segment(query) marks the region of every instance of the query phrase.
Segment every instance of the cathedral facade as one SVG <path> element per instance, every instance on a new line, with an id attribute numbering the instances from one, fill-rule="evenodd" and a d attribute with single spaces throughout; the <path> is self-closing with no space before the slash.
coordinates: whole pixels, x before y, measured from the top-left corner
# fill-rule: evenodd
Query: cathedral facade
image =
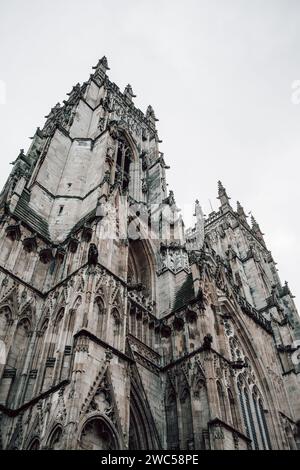
<path id="1" fill-rule="evenodd" d="M 172 191 L 167 192 L 166 173 L 167 166 L 159 147 L 155 113 L 150 105 L 145 114 L 135 107 L 133 90 L 129 84 L 123 93 L 107 76 L 108 62 L 103 56 L 87 82 L 74 86 L 64 102 L 51 110 L 42 129 L 38 128 L 27 153 L 21 150 L 0 197 L 0 443 L 1 449 L 150 449 L 157 450 L 300 449 L 300 321 L 288 284 L 281 284 L 272 255 L 266 246 L 260 227 L 253 216 L 249 222 L 241 204 L 233 208 L 223 184 L 218 184 L 219 210 L 204 217 L 199 202 L 195 202 L 195 227 L 186 231 Z"/>

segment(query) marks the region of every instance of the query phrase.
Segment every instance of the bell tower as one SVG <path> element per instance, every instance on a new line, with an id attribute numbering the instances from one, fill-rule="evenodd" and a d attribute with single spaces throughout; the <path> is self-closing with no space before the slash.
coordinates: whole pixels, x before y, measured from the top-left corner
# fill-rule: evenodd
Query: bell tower
<path id="1" fill-rule="evenodd" d="M 97 449 L 102 450 L 139 449 L 170 450 L 295 448 L 299 443 L 299 360 L 299 317 L 288 285 L 281 285 L 271 253 L 267 250 L 261 230 L 254 218 L 250 223 L 240 202 L 234 212 L 224 185 L 218 184 L 219 210 L 205 217 L 199 202 L 194 203 L 196 226 L 186 231 L 173 191 L 167 191 L 165 158 L 160 150 L 156 115 L 151 105 L 143 112 L 135 106 L 133 88 L 129 83 L 123 92 L 109 79 L 107 58 L 102 57 L 85 83 L 75 85 L 62 103 L 57 103 L 46 117 L 44 126 L 36 130 L 28 151 L 20 150 L 0 199 L 0 449 Z"/>

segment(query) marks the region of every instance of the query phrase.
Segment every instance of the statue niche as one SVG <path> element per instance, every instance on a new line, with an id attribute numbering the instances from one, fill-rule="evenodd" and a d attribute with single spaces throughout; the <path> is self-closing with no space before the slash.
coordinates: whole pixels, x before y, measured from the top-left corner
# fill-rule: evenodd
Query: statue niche
<path id="1" fill-rule="evenodd" d="M 128 291 L 136 291 L 140 295 L 150 300 L 152 299 L 153 285 L 153 275 L 152 268 L 153 264 L 151 255 L 149 255 L 149 250 L 147 250 L 147 247 L 143 240 L 130 240 L 129 246 L 128 259 L 128 271 L 127 275 Z"/>
<path id="2" fill-rule="evenodd" d="M 116 167 L 115 184 L 119 185 L 123 194 L 127 192 L 129 187 L 130 177 L 130 165 L 133 160 L 133 155 L 130 147 L 125 137 L 120 132 L 117 143 L 117 156 Z"/>

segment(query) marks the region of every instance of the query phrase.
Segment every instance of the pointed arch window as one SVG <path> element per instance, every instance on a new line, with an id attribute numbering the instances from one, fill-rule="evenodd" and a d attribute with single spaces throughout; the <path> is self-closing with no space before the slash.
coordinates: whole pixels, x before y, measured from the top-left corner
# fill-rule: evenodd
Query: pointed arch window
<path id="1" fill-rule="evenodd" d="M 166 416 L 167 438 L 167 446 L 169 450 L 174 450 L 179 449 L 179 432 L 178 423 L 177 402 L 175 392 L 170 389 L 166 395 L 165 402 Z"/>
<path id="2" fill-rule="evenodd" d="M 256 431 L 253 418 L 249 396 L 247 389 L 245 387 L 244 391 L 244 395 L 245 399 L 246 409 L 250 426 L 250 435 L 254 445 L 255 449 L 257 450 L 259 449 Z"/>
<path id="3" fill-rule="evenodd" d="M 266 441 L 264 433 L 262 420 L 261 418 L 259 409 L 258 404 L 258 398 L 256 392 L 254 391 L 252 395 L 253 402 L 255 410 L 257 424 L 258 424 L 259 431 L 261 439 L 261 444 L 262 442 L 263 449 L 266 449 Z"/>
<path id="4" fill-rule="evenodd" d="M 225 393 L 224 395 L 223 388 L 220 382 L 217 382 L 217 389 L 219 401 L 220 410 L 221 414 L 221 419 L 226 422 L 227 417 L 226 414 Z"/>
<path id="5" fill-rule="evenodd" d="M 97 297 L 95 301 L 94 308 L 95 317 L 96 323 L 96 331 L 95 333 L 98 338 L 104 339 L 105 329 L 105 307 L 104 302 L 101 297 Z"/>
<path id="6" fill-rule="evenodd" d="M 263 429 L 266 438 L 267 446 L 268 444 L 268 449 L 272 449 L 270 437 L 268 428 L 265 416 L 265 413 L 263 405 L 261 399 L 259 399 L 258 402 L 258 407 Z"/>
<path id="7" fill-rule="evenodd" d="M 117 349 L 119 348 L 120 338 L 121 325 L 121 321 L 119 313 L 117 309 L 113 309 L 112 312 L 112 317 L 113 337 L 113 346 Z"/>
<path id="8" fill-rule="evenodd" d="M 9 330 L 9 328 L 12 323 L 12 315 L 11 311 L 9 307 L 1 307 L 0 312 L 0 340 L 5 341 Z"/>
<path id="9" fill-rule="evenodd" d="M 122 191 L 126 191 L 128 189 L 130 178 L 130 165 L 133 159 L 132 156 L 132 152 L 129 145 L 124 136 L 120 136 L 118 140 L 117 154 L 116 171 L 116 180 L 121 184 Z"/>
<path id="10" fill-rule="evenodd" d="M 228 396 L 230 407 L 231 417 L 233 426 L 236 430 L 238 427 L 238 419 L 237 415 L 236 404 L 232 393 L 230 389 L 228 389 Z"/>
<path id="11" fill-rule="evenodd" d="M 251 438 L 250 433 L 249 426 L 245 404 L 243 392 L 242 387 L 243 386 L 239 385 L 239 396 L 240 404 L 243 420 L 246 433 L 247 437 Z"/>

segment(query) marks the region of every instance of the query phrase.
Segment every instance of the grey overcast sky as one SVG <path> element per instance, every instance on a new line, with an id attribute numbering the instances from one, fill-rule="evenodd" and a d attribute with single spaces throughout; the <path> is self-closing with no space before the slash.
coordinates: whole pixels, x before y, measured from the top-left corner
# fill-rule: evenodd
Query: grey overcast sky
<path id="1" fill-rule="evenodd" d="M 262 227 L 269 248 L 277 262 L 282 281 L 288 279 L 292 290 L 299 300 L 298 272 L 300 263 L 299 175 L 300 127 L 300 104 L 292 104 L 292 83 L 300 78 L 300 4 L 299 0 L 97 0 L 2 0 L 0 7 L 0 86 L 2 93 L 0 137 L 1 141 L 0 183 L 2 187 L 20 148 L 27 148 L 37 126 L 43 126 L 44 117 L 58 101 L 62 101 L 75 83 L 87 80 L 92 68 L 103 55 L 107 56 L 111 70 L 108 75 L 122 89 L 130 82 L 137 97 L 134 102 L 143 112 L 150 103 L 159 119 L 158 130 L 163 142 L 161 148 L 171 168 L 168 172 L 169 189 L 174 189 L 177 203 L 181 208 L 199 198 L 206 214 L 210 209 L 209 199 L 217 209 L 217 180 L 221 179 L 234 205 L 239 199 L 247 212 L 251 210 Z M 187 225 L 192 221 L 191 214 L 186 214 Z M 6 100 L 2 99 L 4 84 L 6 88 Z"/>

